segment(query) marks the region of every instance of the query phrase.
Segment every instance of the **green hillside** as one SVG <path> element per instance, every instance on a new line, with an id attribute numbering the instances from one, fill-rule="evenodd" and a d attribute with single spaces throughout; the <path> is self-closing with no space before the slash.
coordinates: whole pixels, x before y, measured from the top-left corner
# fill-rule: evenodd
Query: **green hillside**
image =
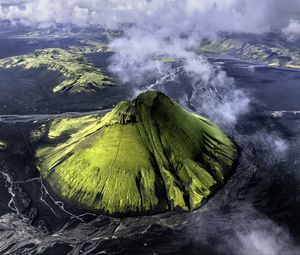
<path id="1" fill-rule="evenodd" d="M 81 207 L 110 214 L 151 213 L 178 209 L 187 211 L 199 207 L 212 192 L 215 187 L 219 187 L 231 170 L 236 153 L 236 149 L 231 141 L 220 129 L 207 119 L 188 112 L 170 98 L 159 92 L 145 92 L 132 101 L 120 102 L 113 110 L 102 117 L 95 115 L 76 118 L 69 118 L 56 120 L 50 125 L 48 136 L 49 144 L 39 147 L 36 152 L 36 162 L 42 176 L 50 185 L 57 194 Z"/>

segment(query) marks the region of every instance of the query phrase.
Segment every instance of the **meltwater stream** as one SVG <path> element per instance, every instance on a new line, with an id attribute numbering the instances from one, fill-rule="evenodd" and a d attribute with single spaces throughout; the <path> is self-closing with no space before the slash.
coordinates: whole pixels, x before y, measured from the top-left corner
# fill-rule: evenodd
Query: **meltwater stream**
<path id="1" fill-rule="evenodd" d="M 240 157 L 236 171 L 223 188 L 200 209 L 189 213 L 174 212 L 151 216 L 132 217 L 120 219 L 97 215 L 72 208 L 48 192 L 48 188 L 39 177 L 39 173 L 32 168 L 32 154 L 34 149 L 27 141 L 28 131 L 46 123 L 58 115 L 0 116 L 0 135 L 11 145 L 6 152 L 0 152 L 1 169 L 0 180 L 0 214 L 0 254 L 141 254 L 281 254 L 300 254 L 300 173 L 300 114 L 294 113 L 300 110 L 299 101 L 293 96 L 286 100 L 288 93 L 298 93 L 300 77 L 299 72 L 260 67 L 248 69 L 236 62 L 224 61 L 224 68 L 230 76 L 235 78 L 237 87 L 245 90 L 251 100 L 251 106 L 248 112 L 242 115 L 235 124 L 222 126 L 234 139 L 240 149 Z M 195 89 L 182 77 L 155 83 L 151 88 L 161 90 L 179 102 L 188 105 Z M 281 97 L 272 102 L 273 95 L 277 95 L 281 90 Z"/>

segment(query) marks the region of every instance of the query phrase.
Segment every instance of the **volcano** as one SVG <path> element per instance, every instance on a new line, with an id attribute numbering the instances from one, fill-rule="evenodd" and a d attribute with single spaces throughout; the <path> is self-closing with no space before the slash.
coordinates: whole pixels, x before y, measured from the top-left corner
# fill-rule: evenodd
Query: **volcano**
<path id="1" fill-rule="evenodd" d="M 50 125 L 46 144 L 40 145 L 35 154 L 36 158 L 36 164 L 43 178 L 57 195 L 81 208 L 102 212 L 111 215 L 138 214 L 155 213 L 174 210 L 187 211 L 200 207 L 213 193 L 216 189 L 222 186 L 227 177 L 231 173 L 236 155 L 236 149 L 232 141 L 217 126 L 207 119 L 186 110 L 161 92 L 149 91 L 141 94 L 132 101 L 122 101 L 114 109 L 103 116 L 93 115 L 83 117 L 59 119 L 55 121 Z"/>

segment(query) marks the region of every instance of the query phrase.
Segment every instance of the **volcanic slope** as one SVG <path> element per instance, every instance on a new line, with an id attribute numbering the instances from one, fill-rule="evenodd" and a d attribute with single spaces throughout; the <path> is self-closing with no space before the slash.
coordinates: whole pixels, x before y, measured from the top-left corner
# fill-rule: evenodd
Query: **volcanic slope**
<path id="1" fill-rule="evenodd" d="M 189 112 L 184 109 L 170 98 L 159 92 L 149 91 L 139 95 L 134 101 L 122 101 L 111 111 L 104 116 L 94 115 L 76 118 L 57 119 L 50 125 L 47 139 L 36 151 L 36 164 L 44 180 L 46 180 L 56 194 L 79 207 L 114 215 L 154 213 L 177 209 L 187 211 L 198 207 L 213 193 L 215 189 L 221 186 L 232 169 L 236 153 L 236 149 L 233 143 L 217 126 L 207 119 Z"/>

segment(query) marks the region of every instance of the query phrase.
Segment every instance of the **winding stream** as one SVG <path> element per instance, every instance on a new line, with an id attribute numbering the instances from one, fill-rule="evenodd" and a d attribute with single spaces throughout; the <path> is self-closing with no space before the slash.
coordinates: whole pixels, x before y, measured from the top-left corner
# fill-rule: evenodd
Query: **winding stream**
<path id="1" fill-rule="evenodd" d="M 24 115 L 16 114 L 0 115 L 0 135 L 9 145 L 7 151 L 0 152 L 0 185 L 1 189 L 0 208 L 0 254 L 7 254 L 165 254 L 205 254 L 288 254 L 296 254 L 300 252 L 300 191 L 300 175 L 298 171 L 300 167 L 300 103 L 299 99 L 300 73 L 296 71 L 280 70 L 264 67 L 251 67 L 232 60 L 222 60 L 222 67 L 236 82 L 236 87 L 244 89 L 251 99 L 251 108 L 233 124 L 218 122 L 235 140 L 241 150 L 241 155 L 237 169 L 225 186 L 200 209 L 189 213 L 167 213 L 159 215 L 118 219 L 105 216 L 97 216 L 92 213 L 79 210 L 55 197 L 41 179 L 38 172 L 32 165 L 34 147 L 27 140 L 30 131 L 58 117 L 72 117 L 95 113 L 104 114 L 108 109 L 59 113 L 46 114 L 42 113 Z M 188 106 L 194 90 L 181 74 L 181 69 L 176 69 L 152 84 L 143 88 L 161 90 L 177 101 Z M 114 105 L 119 99 L 114 98 Z M 214 60 L 220 63 L 220 59 Z"/>

